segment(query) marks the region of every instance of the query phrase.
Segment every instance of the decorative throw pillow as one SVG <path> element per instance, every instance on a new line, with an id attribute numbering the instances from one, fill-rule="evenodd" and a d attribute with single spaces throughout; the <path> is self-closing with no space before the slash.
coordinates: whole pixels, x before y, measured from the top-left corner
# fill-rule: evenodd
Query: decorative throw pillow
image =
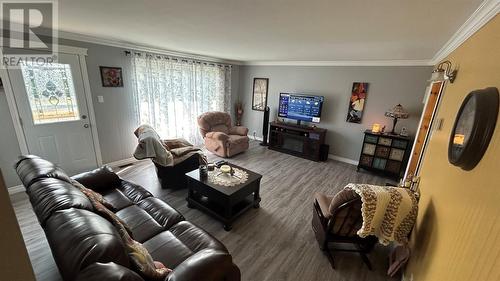
<path id="1" fill-rule="evenodd" d="M 330 204 L 329 209 L 330 213 L 332 213 L 341 205 L 353 199 L 360 198 L 359 196 L 354 190 L 350 189 L 343 189 L 337 193 L 333 198 Z"/>

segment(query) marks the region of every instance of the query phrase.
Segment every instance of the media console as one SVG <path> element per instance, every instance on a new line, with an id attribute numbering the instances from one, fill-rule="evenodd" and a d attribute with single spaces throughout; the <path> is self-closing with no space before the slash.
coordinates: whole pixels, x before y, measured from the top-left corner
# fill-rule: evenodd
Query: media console
<path id="1" fill-rule="evenodd" d="M 316 161 L 326 160 L 328 153 L 328 147 L 325 143 L 326 134 L 327 130 L 326 129 L 302 126 L 288 124 L 276 122 L 271 122 L 270 127 L 269 149 L 270 149 L 286 153 L 296 156 Z"/>

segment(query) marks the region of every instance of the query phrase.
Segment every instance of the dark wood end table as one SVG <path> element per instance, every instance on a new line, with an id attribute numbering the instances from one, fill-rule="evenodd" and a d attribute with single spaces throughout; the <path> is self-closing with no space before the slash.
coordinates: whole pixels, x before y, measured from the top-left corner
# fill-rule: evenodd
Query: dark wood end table
<path id="1" fill-rule="evenodd" d="M 204 179 L 200 179 L 199 173 L 198 169 L 186 173 L 187 179 L 188 193 L 187 200 L 189 208 L 197 208 L 211 215 L 224 223 L 224 229 L 229 232 L 232 228 L 232 224 L 236 218 L 252 207 L 259 208 L 261 199 L 259 194 L 261 175 L 239 166 L 232 164 L 228 165 L 243 170 L 248 173 L 248 178 L 246 182 L 233 186 L 227 186 L 219 185 L 209 182 L 208 178 Z"/>

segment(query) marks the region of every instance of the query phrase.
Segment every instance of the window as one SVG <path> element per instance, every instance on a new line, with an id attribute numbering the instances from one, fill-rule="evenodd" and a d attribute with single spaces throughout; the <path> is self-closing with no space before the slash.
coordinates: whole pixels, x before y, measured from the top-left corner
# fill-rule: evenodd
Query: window
<path id="1" fill-rule="evenodd" d="M 138 119 L 141 124 L 148 124 L 154 127 L 163 138 L 184 138 L 194 144 L 198 144 L 202 142 L 197 123 L 197 117 L 206 111 L 222 111 L 229 112 L 230 108 L 231 74 L 231 67 L 229 66 L 173 59 L 155 55 L 135 54 L 132 58 L 133 71 Z"/>
<path id="2" fill-rule="evenodd" d="M 79 112 L 70 66 L 69 64 L 58 64 L 58 63 L 39 65 L 27 62 L 22 65 L 22 74 L 31 110 L 34 124 L 40 124 L 75 120 L 79 120 Z"/>

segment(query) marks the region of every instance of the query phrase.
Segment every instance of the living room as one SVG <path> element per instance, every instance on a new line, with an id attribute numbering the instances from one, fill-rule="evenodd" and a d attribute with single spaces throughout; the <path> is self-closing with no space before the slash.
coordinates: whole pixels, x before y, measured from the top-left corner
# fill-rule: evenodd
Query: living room
<path id="1" fill-rule="evenodd" d="M 416 3 L 315 1 L 219 1 L 215 3 L 196 1 L 107 2 L 45 1 L 46 7 L 29 1 L 2 2 L 2 58 L 0 100 L 2 199 L 2 223 L 8 227 L 1 246 L 17 254 L 1 260 L 7 280 L 497 280 L 500 275 L 498 203 L 500 196 L 494 174 L 500 153 L 498 109 L 500 26 L 498 0 L 426 1 Z"/>

